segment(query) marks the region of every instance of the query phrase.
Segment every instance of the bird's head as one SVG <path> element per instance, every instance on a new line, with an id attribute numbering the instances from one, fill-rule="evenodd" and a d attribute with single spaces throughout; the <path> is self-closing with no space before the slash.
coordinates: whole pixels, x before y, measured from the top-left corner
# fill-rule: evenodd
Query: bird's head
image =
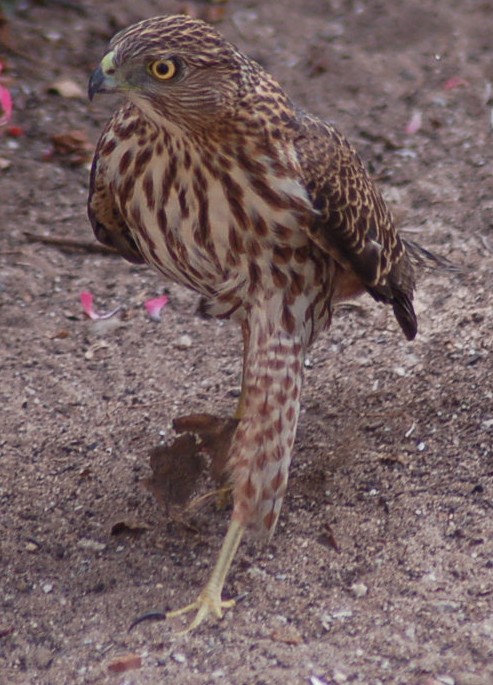
<path id="1" fill-rule="evenodd" d="M 198 119 L 203 122 L 231 116 L 237 103 L 239 92 L 244 89 L 247 78 L 249 60 L 210 26 L 204 22 L 181 15 L 157 17 L 142 21 L 118 33 L 111 41 L 105 55 L 91 77 L 88 91 L 90 100 L 98 93 L 120 92 L 150 116 L 167 117 L 177 122 Z"/>

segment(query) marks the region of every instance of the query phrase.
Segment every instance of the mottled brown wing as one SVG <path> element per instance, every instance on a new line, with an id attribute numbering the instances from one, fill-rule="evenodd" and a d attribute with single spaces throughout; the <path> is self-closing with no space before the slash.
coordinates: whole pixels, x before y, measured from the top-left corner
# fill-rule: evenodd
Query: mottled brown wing
<path id="1" fill-rule="evenodd" d="M 405 246 L 396 231 L 392 217 L 383 199 L 368 175 L 361 160 L 345 138 L 330 125 L 306 114 L 301 114 L 299 131 L 295 144 L 306 188 L 318 216 L 309 228 L 309 235 L 316 244 L 359 278 L 368 291 L 376 300 L 392 304 L 397 321 L 408 339 L 413 339 L 417 331 L 417 324 L 412 302 L 415 283 L 413 267 L 406 252 Z"/>
<path id="2" fill-rule="evenodd" d="M 115 116 L 107 126 L 98 143 L 92 164 L 89 189 L 88 214 L 96 238 L 103 244 L 116 250 L 119 254 L 132 263 L 143 263 L 144 260 L 125 222 L 121 216 L 108 183 L 106 171 L 106 159 L 111 152 L 114 146 L 109 144 L 111 129 Z"/>

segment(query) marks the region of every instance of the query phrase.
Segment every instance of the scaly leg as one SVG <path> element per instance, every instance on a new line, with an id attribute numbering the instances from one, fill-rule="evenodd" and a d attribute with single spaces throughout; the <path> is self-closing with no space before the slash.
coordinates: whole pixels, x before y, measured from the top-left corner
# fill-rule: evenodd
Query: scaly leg
<path id="1" fill-rule="evenodd" d="M 211 614 L 218 618 L 222 618 L 222 610 L 234 606 L 235 600 L 222 600 L 221 596 L 224 583 L 245 530 L 239 522 L 233 519 L 230 524 L 213 571 L 207 584 L 195 602 L 179 609 L 167 613 L 166 618 L 178 616 L 188 612 L 196 610 L 196 616 L 182 634 L 187 633 L 196 628 Z"/>

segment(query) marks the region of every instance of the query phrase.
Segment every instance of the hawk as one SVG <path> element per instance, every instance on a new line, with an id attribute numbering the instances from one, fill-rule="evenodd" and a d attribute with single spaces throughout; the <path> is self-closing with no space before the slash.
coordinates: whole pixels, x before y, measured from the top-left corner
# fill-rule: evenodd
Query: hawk
<path id="1" fill-rule="evenodd" d="M 413 263 L 419 248 L 409 245 L 398 235 L 388 208 L 350 143 L 331 125 L 296 107 L 272 76 L 203 21 L 185 16 L 162 16 L 142 21 L 116 34 L 89 82 L 89 99 L 97 93 L 122 93 L 125 99 L 108 122 L 97 145 L 91 172 L 88 212 L 96 237 L 133 263 L 146 262 L 165 277 L 194 290 L 206 300 L 210 314 L 239 322 L 245 343 L 241 393 L 235 416 L 238 421 L 229 449 L 228 464 L 233 490 L 233 511 L 226 537 L 208 583 L 195 602 L 168 615 L 197 610 L 189 629 L 196 628 L 208 615 L 222 616 L 222 610 L 235 602 L 222 600 L 223 585 L 245 530 L 252 529 L 268 540 L 274 531 L 285 492 L 299 414 L 305 353 L 318 334 L 329 326 L 334 305 L 366 292 L 376 300 L 391 306 L 397 321 L 408 341 L 416 336 L 417 324 L 412 302 L 415 284 Z"/>

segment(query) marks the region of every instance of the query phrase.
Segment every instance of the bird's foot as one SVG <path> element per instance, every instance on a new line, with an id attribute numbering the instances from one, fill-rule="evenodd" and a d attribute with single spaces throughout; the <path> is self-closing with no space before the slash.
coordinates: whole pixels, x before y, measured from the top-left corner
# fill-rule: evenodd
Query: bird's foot
<path id="1" fill-rule="evenodd" d="M 231 520 L 230 524 L 216 563 L 207 584 L 195 602 L 175 611 L 168 612 L 167 618 L 181 615 L 190 611 L 197 611 L 196 615 L 190 624 L 181 634 L 187 633 L 196 628 L 207 618 L 211 615 L 222 619 L 223 610 L 235 606 L 235 600 L 222 600 L 221 595 L 226 577 L 245 530 L 244 526 L 235 520 Z"/>
<path id="2" fill-rule="evenodd" d="M 167 613 L 165 618 L 173 618 L 184 614 L 193 611 L 197 612 L 194 618 L 185 630 L 179 632 L 178 634 L 183 635 L 195 629 L 206 619 L 211 616 L 221 619 L 223 615 L 223 610 L 235 606 L 235 599 L 226 600 L 222 600 L 220 594 L 213 588 L 207 586 L 194 602 L 179 609 Z"/>

